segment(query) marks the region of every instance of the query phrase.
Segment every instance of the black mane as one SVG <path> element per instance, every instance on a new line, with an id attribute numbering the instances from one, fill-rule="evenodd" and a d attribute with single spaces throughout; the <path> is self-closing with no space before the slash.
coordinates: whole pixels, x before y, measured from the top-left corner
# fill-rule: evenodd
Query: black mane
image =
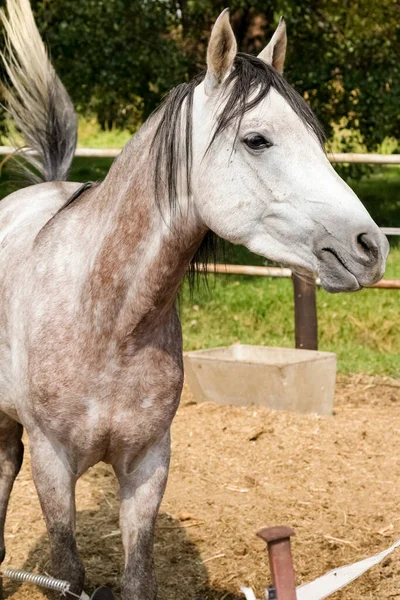
<path id="1" fill-rule="evenodd" d="M 186 83 L 182 84 L 171 90 L 163 102 L 153 114 L 161 116 L 152 145 L 152 151 L 155 157 L 155 167 L 154 178 L 156 202 L 161 212 L 166 197 L 172 214 L 180 210 L 178 195 L 178 179 L 182 156 L 185 162 L 185 175 L 188 196 L 191 190 L 192 146 L 193 125 L 192 121 L 194 90 L 204 80 L 205 71 Z M 235 57 L 234 68 L 224 84 L 229 91 L 229 95 L 222 111 L 218 117 L 208 150 L 220 134 L 233 124 L 238 132 L 244 114 L 258 105 L 273 88 L 284 98 L 306 126 L 314 133 L 322 147 L 325 141 L 323 130 L 315 116 L 305 101 L 275 69 L 256 57 L 241 53 Z M 210 230 L 204 238 L 201 245 L 192 259 L 188 274 L 189 282 L 192 290 L 197 274 L 207 274 L 207 265 L 211 262 L 216 262 L 221 240 Z M 77 190 L 62 207 L 60 211 L 82 196 L 83 192 L 96 184 L 88 183 Z"/>
<path id="2" fill-rule="evenodd" d="M 180 159 L 184 156 L 186 181 L 188 196 L 191 191 L 192 144 L 192 114 L 194 90 L 202 82 L 205 76 L 204 72 L 187 83 L 183 83 L 172 90 L 154 114 L 162 113 L 153 143 L 153 151 L 155 155 L 155 191 L 156 201 L 161 211 L 166 190 L 170 210 L 174 212 L 179 210 L 178 189 L 177 190 Z M 322 146 L 325 141 L 323 130 L 315 116 L 305 101 L 275 69 L 256 57 L 240 53 L 235 57 L 234 68 L 224 84 L 230 91 L 224 107 L 217 120 L 210 147 L 219 135 L 231 125 L 235 125 L 237 133 L 244 114 L 258 105 L 268 94 L 272 87 L 284 98 L 306 126 L 313 132 Z M 208 262 L 216 261 L 218 240 L 214 233 L 208 232 L 192 260 L 189 272 L 189 280 L 192 285 L 197 272 L 205 273 Z M 181 113 L 185 104 L 184 114 Z M 252 92 L 257 92 L 254 98 Z"/>

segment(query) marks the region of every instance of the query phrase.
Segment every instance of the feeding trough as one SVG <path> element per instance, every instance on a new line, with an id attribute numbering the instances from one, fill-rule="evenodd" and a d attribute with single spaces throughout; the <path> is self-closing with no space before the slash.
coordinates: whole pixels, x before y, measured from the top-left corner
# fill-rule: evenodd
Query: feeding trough
<path id="1" fill-rule="evenodd" d="M 221 404 L 265 406 L 272 409 L 287 410 L 302 413 L 332 414 L 336 373 L 336 355 L 332 353 L 306 350 L 236 344 L 231 346 L 184 353 L 185 371 L 188 383 L 197 402 L 209 401 Z"/>

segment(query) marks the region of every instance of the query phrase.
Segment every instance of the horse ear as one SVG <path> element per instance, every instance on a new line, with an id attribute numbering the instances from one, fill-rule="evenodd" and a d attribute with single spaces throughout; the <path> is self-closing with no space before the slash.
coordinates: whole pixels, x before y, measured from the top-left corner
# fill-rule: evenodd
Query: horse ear
<path id="1" fill-rule="evenodd" d="M 219 16 L 213 27 L 207 51 L 207 71 L 205 81 L 205 92 L 209 95 L 222 83 L 231 70 L 237 51 L 237 43 L 229 19 L 229 9 L 225 9 Z"/>
<path id="2" fill-rule="evenodd" d="M 287 42 L 286 23 L 283 17 L 281 17 L 277 28 L 269 43 L 257 57 L 268 64 L 272 65 L 279 73 L 283 73 L 286 52 Z"/>

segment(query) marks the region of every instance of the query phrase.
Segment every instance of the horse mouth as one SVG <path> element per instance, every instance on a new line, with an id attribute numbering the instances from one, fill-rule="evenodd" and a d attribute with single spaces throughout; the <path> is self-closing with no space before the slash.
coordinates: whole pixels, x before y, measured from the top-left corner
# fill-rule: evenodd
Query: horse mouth
<path id="1" fill-rule="evenodd" d="M 334 249 L 330 247 L 325 247 L 320 250 L 318 257 L 319 261 L 318 270 L 322 287 L 328 292 L 333 293 L 355 291 L 361 290 L 363 287 L 359 282 L 357 278 L 351 270 L 343 257 Z"/>

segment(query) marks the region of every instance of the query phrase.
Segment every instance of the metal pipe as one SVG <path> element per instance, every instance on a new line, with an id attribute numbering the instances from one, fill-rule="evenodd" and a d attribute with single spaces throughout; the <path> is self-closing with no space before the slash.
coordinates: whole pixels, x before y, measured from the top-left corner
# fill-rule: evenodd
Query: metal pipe
<path id="1" fill-rule="evenodd" d="M 263 528 L 256 534 L 267 543 L 267 547 L 272 578 L 273 585 L 275 589 L 277 600 L 296 600 L 295 574 L 291 552 L 290 537 L 295 535 L 293 530 L 288 527 L 273 527 L 269 528 Z"/>
<path id="2" fill-rule="evenodd" d="M 377 283 L 370 286 L 365 286 L 366 288 L 371 289 L 400 289 L 400 280 L 382 280 Z"/>
<path id="3" fill-rule="evenodd" d="M 117 157 L 120 153 L 122 149 L 110 149 L 88 148 L 77 148 L 75 152 L 75 156 L 80 157 L 86 157 L 109 158 L 113 158 Z M 10 155 L 19 150 L 14 147 L 10 146 L 0 146 L 0 155 Z M 33 151 L 28 149 L 20 153 L 23 157 L 24 154 L 34 155 L 37 154 Z"/>
<path id="4" fill-rule="evenodd" d="M 206 271 L 222 274 L 248 275 L 272 277 L 291 278 L 292 272 L 289 268 L 271 267 L 242 265 L 220 264 L 209 264 Z"/>

